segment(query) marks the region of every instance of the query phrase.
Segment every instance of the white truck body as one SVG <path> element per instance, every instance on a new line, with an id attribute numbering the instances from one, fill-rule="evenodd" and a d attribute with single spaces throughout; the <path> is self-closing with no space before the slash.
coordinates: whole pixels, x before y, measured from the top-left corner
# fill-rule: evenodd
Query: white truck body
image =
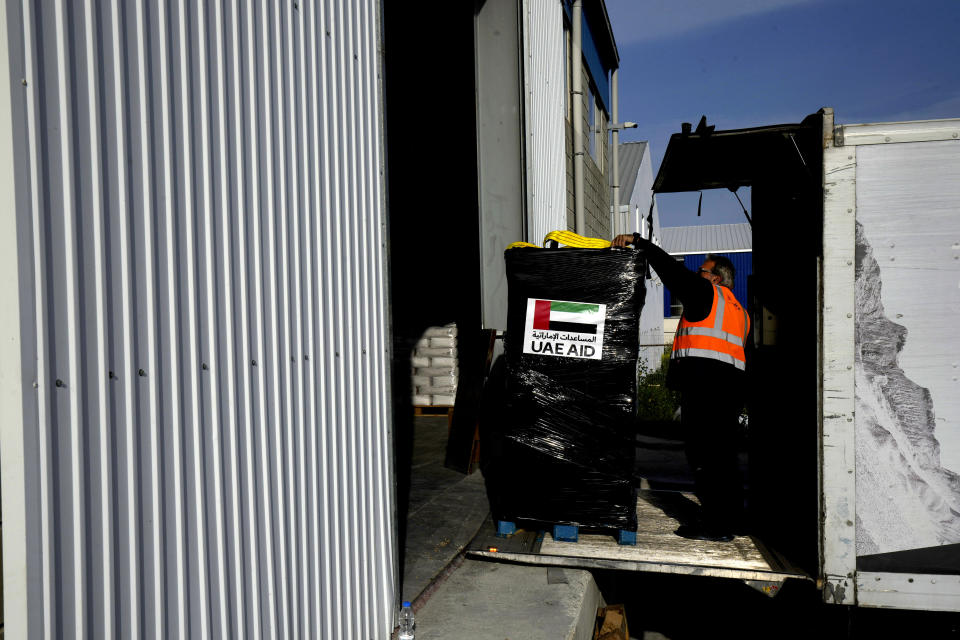
<path id="1" fill-rule="evenodd" d="M 826 597 L 844 604 L 938 610 L 960 610 L 960 575 L 925 572 L 947 553 L 955 554 L 960 538 L 960 342 L 956 329 L 960 299 L 960 120 L 838 126 L 824 133 L 833 140 L 824 150 L 822 434 L 822 563 Z M 884 565 L 895 567 L 897 571 L 869 570 Z"/>

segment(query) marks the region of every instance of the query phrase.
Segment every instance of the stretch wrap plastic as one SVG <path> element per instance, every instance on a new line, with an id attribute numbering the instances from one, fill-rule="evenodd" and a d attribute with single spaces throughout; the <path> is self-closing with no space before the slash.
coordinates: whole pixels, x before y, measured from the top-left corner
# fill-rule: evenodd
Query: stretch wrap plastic
<path id="1" fill-rule="evenodd" d="M 504 253 L 509 289 L 502 413 L 485 423 L 484 447 L 489 447 L 486 471 L 493 515 L 497 520 L 530 520 L 542 523 L 573 524 L 588 528 L 636 530 L 636 492 L 631 479 L 634 449 L 639 319 L 645 296 L 643 254 L 633 249 L 552 249 L 516 248 Z"/>

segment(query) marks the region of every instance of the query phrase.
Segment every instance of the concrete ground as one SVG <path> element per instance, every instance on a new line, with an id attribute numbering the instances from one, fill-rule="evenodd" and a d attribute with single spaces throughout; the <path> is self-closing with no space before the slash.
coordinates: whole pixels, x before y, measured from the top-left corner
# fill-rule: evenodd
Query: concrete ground
<path id="1" fill-rule="evenodd" d="M 414 422 L 414 434 L 411 485 L 402 587 L 402 599 L 414 602 L 457 557 L 477 533 L 489 511 L 489 507 L 482 476 L 479 472 L 467 475 L 443 467 L 447 438 L 447 417 L 438 417 L 417 417 Z"/>
<path id="2" fill-rule="evenodd" d="M 597 607 L 602 603 L 600 592 L 590 572 L 576 569 L 559 569 L 463 559 L 462 552 L 485 522 L 489 509 L 484 482 L 479 472 L 467 476 L 443 467 L 447 438 L 447 417 L 417 417 L 414 422 L 413 456 L 403 579 L 401 587 L 402 599 L 412 601 L 416 616 L 416 640 L 462 638 L 500 640 L 591 640 Z"/>
<path id="3" fill-rule="evenodd" d="M 568 569 L 552 569 L 467 559 L 423 605 L 416 615 L 418 640 L 446 640 L 454 638 L 468 638 L 475 640 L 591 640 L 598 605 L 602 604 L 601 595 L 589 571 Z"/>

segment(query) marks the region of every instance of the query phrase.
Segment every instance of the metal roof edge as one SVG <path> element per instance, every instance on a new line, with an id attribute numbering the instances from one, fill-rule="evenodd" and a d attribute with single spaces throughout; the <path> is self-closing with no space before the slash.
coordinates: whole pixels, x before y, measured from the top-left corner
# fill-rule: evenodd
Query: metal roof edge
<path id="1" fill-rule="evenodd" d="M 840 125 L 834 127 L 834 141 L 837 146 L 853 146 L 857 145 L 946 140 L 960 140 L 960 118 L 946 119 Z"/>

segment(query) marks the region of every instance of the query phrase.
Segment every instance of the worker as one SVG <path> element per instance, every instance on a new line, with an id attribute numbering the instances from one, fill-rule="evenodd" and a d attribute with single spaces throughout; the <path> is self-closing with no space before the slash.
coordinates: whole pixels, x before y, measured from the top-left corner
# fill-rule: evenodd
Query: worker
<path id="1" fill-rule="evenodd" d="M 684 523 L 676 531 L 677 535 L 700 540 L 729 541 L 744 528 L 743 486 L 738 463 L 738 442 L 739 418 L 744 403 L 746 382 L 744 349 L 750 326 L 749 316 L 732 291 L 736 271 L 731 261 L 724 256 L 708 255 L 697 272 L 692 272 L 659 247 L 635 234 L 618 235 L 611 244 L 615 247 L 634 246 L 645 253 L 651 266 L 670 291 L 684 306 L 673 345 L 666 386 L 681 393 L 681 428 L 684 437 L 686 457 L 694 476 L 696 494 L 701 505 L 699 518 L 694 522 Z"/>

